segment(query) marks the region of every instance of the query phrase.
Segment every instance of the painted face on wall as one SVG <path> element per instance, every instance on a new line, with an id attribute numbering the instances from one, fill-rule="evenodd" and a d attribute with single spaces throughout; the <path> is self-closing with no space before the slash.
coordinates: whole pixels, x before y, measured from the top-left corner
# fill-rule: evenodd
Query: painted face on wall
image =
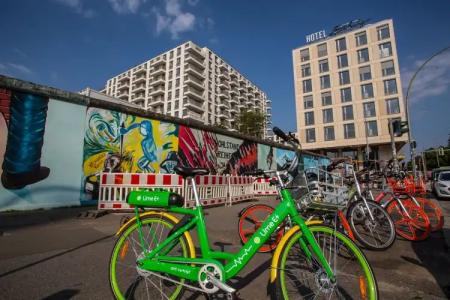
<path id="1" fill-rule="evenodd" d="M 91 138 L 97 140 L 100 144 L 105 145 L 111 144 L 117 142 L 119 135 L 120 119 L 120 115 L 117 113 L 106 111 L 102 111 L 102 115 L 98 112 L 94 112 L 90 117 L 88 125 L 90 130 L 87 131 L 87 135 Z"/>

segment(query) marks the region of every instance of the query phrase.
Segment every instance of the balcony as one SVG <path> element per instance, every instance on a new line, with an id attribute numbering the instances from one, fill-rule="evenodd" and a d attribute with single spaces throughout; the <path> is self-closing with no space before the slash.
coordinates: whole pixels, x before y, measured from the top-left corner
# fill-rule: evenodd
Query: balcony
<path id="1" fill-rule="evenodd" d="M 140 84 L 142 85 L 137 85 L 133 86 L 133 92 L 145 92 L 146 88 L 145 84 Z"/>
<path id="2" fill-rule="evenodd" d="M 187 56 L 186 54 L 185 60 L 187 63 L 195 65 L 196 67 L 202 69 L 202 71 L 205 67 L 203 63 L 203 60 L 199 60 L 199 58 L 195 56 L 188 54 Z"/>
<path id="3" fill-rule="evenodd" d="M 129 95 L 128 90 L 127 92 L 123 92 L 119 94 L 118 93 L 118 97 L 119 99 L 128 101 L 129 97 Z"/>
<path id="4" fill-rule="evenodd" d="M 229 107 L 227 103 L 226 105 L 226 103 L 222 101 L 223 102 L 219 102 L 218 107 L 220 109 L 228 109 Z"/>
<path id="5" fill-rule="evenodd" d="M 186 52 L 187 52 L 197 57 L 198 57 L 199 60 L 203 61 L 205 58 L 204 53 L 203 55 L 202 49 L 197 46 L 190 43 L 189 45 L 188 43 L 188 47 L 185 48 Z"/>
<path id="6" fill-rule="evenodd" d="M 130 79 L 130 75 L 128 74 L 122 74 L 124 75 L 120 75 L 118 81 L 120 82 L 125 81 L 129 81 Z"/>
<path id="7" fill-rule="evenodd" d="M 192 87 L 202 91 L 205 89 L 204 84 L 202 80 L 197 79 L 197 77 L 193 76 L 187 76 L 187 77 L 185 80 L 185 84 L 188 85 L 192 86 Z"/>
<path id="8" fill-rule="evenodd" d="M 249 92 L 251 92 L 249 93 L 253 92 L 254 88 L 253 86 L 249 86 L 247 87 L 248 91 Z"/>
<path id="9" fill-rule="evenodd" d="M 237 98 L 234 97 L 230 99 L 229 102 L 231 104 L 236 104 L 237 105 L 239 103 Z"/>
<path id="10" fill-rule="evenodd" d="M 223 90 L 222 89 L 218 96 L 222 99 L 229 98 L 229 95 L 227 91 Z"/>
<path id="11" fill-rule="evenodd" d="M 203 92 L 197 89 L 190 87 L 185 87 L 184 90 L 184 95 L 196 100 L 200 101 L 204 101 L 205 100 L 203 94 Z"/>
<path id="12" fill-rule="evenodd" d="M 237 81 L 233 79 L 230 81 L 230 86 L 234 87 L 238 87 L 239 85 Z"/>
<path id="13" fill-rule="evenodd" d="M 153 97 L 150 101 L 149 99 L 148 106 L 149 107 L 154 107 L 163 106 L 164 104 L 164 97 L 160 96 L 161 97 Z"/>
<path id="14" fill-rule="evenodd" d="M 158 76 L 157 78 L 155 75 L 150 83 L 150 87 L 151 86 L 163 85 L 165 82 L 165 77 L 163 76 Z"/>
<path id="15" fill-rule="evenodd" d="M 242 86 L 239 86 L 238 90 L 241 92 L 246 92 L 247 90 L 245 86 L 244 85 L 240 85 Z"/>
<path id="16" fill-rule="evenodd" d="M 124 90 L 128 90 L 130 86 L 129 82 L 125 82 L 127 83 L 120 84 L 118 87 L 119 91 Z"/>
<path id="17" fill-rule="evenodd" d="M 221 119 L 228 119 L 229 117 L 228 113 L 224 111 L 220 111 L 219 113 L 218 111 L 217 117 Z"/>
<path id="18" fill-rule="evenodd" d="M 221 90 L 229 90 L 229 85 L 227 83 L 223 82 L 220 82 L 222 83 L 218 83 L 220 84 L 218 85 Z"/>
<path id="19" fill-rule="evenodd" d="M 228 72 L 222 72 L 219 74 L 219 78 L 224 80 L 228 80 L 229 78 Z"/>
<path id="20" fill-rule="evenodd" d="M 160 95 L 163 95 L 165 91 L 165 86 L 163 85 L 157 85 L 159 86 L 154 86 L 150 92 L 149 95 L 153 97 Z"/>
<path id="21" fill-rule="evenodd" d="M 241 76 L 238 80 L 240 84 L 245 86 L 246 82 L 247 83 L 245 79 L 242 77 Z"/>
<path id="22" fill-rule="evenodd" d="M 166 63 L 166 59 L 162 57 L 158 57 L 160 58 L 156 58 L 158 59 L 152 63 L 152 67 L 156 67 L 161 65 L 165 65 Z"/>
<path id="23" fill-rule="evenodd" d="M 132 96 L 131 102 L 135 103 L 138 102 L 144 102 L 145 100 L 145 94 L 143 93 L 139 93 L 141 94 L 136 94 L 133 98 Z"/>
<path id="24" fill-rule="evenodd" d="M 134 72 L 134 73 L 136 76 L 143 75 L 145 76 L 146 74 L 146 68 L 144 67 L 139 67 L 141 68 L 135 71 Z"/>
<path id="25" fill-rule="evenodd" d="M 133 83 L 137 84 L 142 82 L 146 82 L 146 76 L 136 76 L 134 77 L 133 78 Z"/>
<path id="26" fill-rule="evenodd" d="M 230 96 L 238 96 L 239 94 L 238 90 L 234 88 L 233 87 L 230 91 Z"/>
<path id="27" fill-rule="evenodd" d="M 203 122 L 203 115 L 201 113 L 197 113 L 192 111 L 188 111 L 186 115 L 182 117 L 185 119 L 189 119 Z"/>
<path id="28" fill-rule="evenodd" d="M 162 75 L 160 74 L 165 74 L 166 68 L 164 67 L 152 67 L 151 71 L 150 72 L 151 75 L 153 76 Z"/>
<path id="29" fill-rule="evenodd" d="M 203 103 L 201 102 L 196 101 L 187 97 L 185 97 L 184 100 L 184 107 L 185 107 L 200 113 L 203 113 L 204 109 L 203 108 Z"/>
<path id="30" fill-rule="evenodd" d="M 200 79 L 204 79 L 204 71 L 198 68 L 197 68 L 192 64 L 185 64 L 185 69 L 186 73 L 193 75 Z"/>
<path id="31" fill-rule="evenodd" d="M 229 110 L 232 115 L 233 117 L 233 115 L 238 113 L 239 112 L 237 106 L 231 106 Z"/>

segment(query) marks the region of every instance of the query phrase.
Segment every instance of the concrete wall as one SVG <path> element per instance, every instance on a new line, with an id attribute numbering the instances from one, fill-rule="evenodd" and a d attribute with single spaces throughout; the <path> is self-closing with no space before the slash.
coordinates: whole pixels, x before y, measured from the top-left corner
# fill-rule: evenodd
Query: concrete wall
<path id="1" fill-rule="evenodd" d="M 33 209 L 94 204 L 97 198 L 100 172 L 173 173 L 173 169 L 178 163 L 187 166 L 208 168 L 212 174 L 228 174 L 239 175 L 249 170 L 282 168 L 295 157 L 295 151 L 280 144 L 264 141 L 191 122 L 156 114 L 121 104 L 91 98 L 0 76 L 0 87 L 6 87 L 0 101 L 0 161 L 9 160 L 2 167 L 2 184 L 0 188 L 0 211 Z M 39 131 L 26 122 L 33 114 L 27 114 L 28 105 L 17 106 L 25 101 L 32 104 L 41 101 L 46 104 L 47 113 L 37 121 L 45 122 L 45 130 Z M 12 163 L 20 164 L 15 153 L 34 153 L 40 153 L 32 169 L 19 172 L 8 166 Z M 299 164 L 308 166 L 327 163 L 328 159 L 304 152 Z M 43 143 L 39 144 L 33 143 L 34 138 L 27 142 L 28 136 L 43 136 Z M 17 135 L 24 135 L 18 143 L 12 143 Z M 25 122 L 17 122 L 18 117 L 25 118 Z M 23 95 L 33 95 L 29 100 Z"/>

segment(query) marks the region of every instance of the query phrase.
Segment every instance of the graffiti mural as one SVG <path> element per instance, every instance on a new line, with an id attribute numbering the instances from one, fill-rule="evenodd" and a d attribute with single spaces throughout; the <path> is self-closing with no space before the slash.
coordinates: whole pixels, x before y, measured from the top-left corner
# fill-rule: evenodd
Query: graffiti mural
<path id="1" fill-rule="evenodd" d="M 276 164 L 275 153 L 276 150 L 271 146 L 260 144 L 258 144 L 258 169 L 265 170 L 276 170 L 277 166 Z"/>
<path id="2" fill-rule="evenodd" d="M 236 175 L 240 175 L 246 172 L 255 170 L 258 166 L 257 159 L 258 159 L 257 152 L 257 143 L 251 142 L 244 140 L 231 155 L 229 159 L 226 163 L 223 173 L 227 174 Z M 237 144 L 232 141 L 237 139 L 233 139 L 229 137 L 221 136 L 224 138 L 218 140 L 226 141 L 227 148 L 228 150 L 228 145 L 233 145 L 230 147 L 234 150 Z"/>
<path id="3" fill-rule="evenodd" d="M 276 148 L 275 153 L 277 169 L 280 170 L 284 170 L 293 163 L 296 156 L 295 152 L 294 151 L 278 148 Z"/>
<path id="4" fill-rule="evenodd" d="M 219 150 L 218 140 L 216 134 L 211 132 L 191 128 L 184 126 L 180 126 L 178 140 L 179 138 L 179 148 L 178 155 L 180 164 L 187 167 L 200 167 L 209 169 L 211 174 L 219 174 L 219 168 L 217 155 Z"/>

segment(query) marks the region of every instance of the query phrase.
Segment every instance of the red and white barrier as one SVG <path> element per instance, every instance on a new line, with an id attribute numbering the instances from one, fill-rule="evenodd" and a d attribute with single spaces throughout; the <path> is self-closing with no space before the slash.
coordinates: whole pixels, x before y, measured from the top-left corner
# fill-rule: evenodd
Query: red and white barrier
<path id="1" fill-rule="evenodd" d="M 185 207 L 193 207 L 195 204 L 195 200 L 191 182 L 185 180 L 180 176 L 176 174 L 159 174 L 137 173 L 101 173 L 100 190 L 99 194 L 98 209 L 119 210 L 128 210 L 134 208 L 126 203 L 126 197 L 130 191 L 141 189 L 146 189 L 163 188 L 177 193 L 181 195 L 185 198 Z M 220 205 L 220 204 L 231 205 L 238 202 L 252 199 L 259 196 L 276 195 L 277 191 L 275 187 L 269 185 L 268 180 L 262 179 L 255 180 L 253 177 L 243 176 L 215 175 L 207 175 L 205 176 L 196 176 L 196 182 L 197 192 L 203 206 Z"/>
<path id="2" fill-rule="evenodd" d="M 277 195 L 278 193 L 276 186 L 272 185 L 270 185 L 270 179 L 261 178 L 257 178 L 253 184 L 253 192 L 255 196 L 266 196 Z"/>
<path id="3" fill-rule="evenodd" d="M 116 210 L 127 209 L 131 209 L 132 207 L 126 203 L 126 197 L 130 191 L 149 188 L 164 188 L 180 194 L 183 194 L 184 181 L 182 177 L 176 174 L 158 174 L 136 173 L 101 173 L 101 180 L 98 205 L 98 209 L 112 209 Z"/>

